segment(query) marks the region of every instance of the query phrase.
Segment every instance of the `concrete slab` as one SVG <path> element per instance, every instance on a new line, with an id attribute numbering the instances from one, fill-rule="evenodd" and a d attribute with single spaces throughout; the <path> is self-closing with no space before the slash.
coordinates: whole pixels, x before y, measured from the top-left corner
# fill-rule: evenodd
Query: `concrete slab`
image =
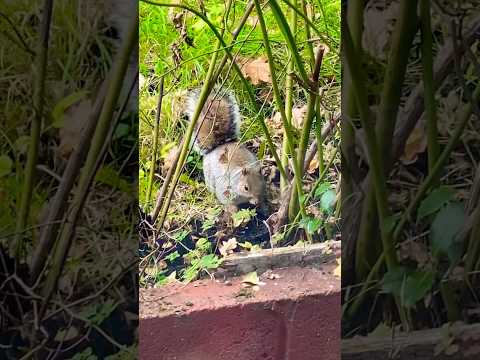
<path id="1" fill-rule="evenodd" d="M 183 360 L 287 360 L 332 360 L 340 358 L 340 278 L 332 276 L 336 263 L 324 265 L 317 269 L 293 267 L 268 271 L 260 276 L 260 280 L 265 283 L 255 290 L 242 284 L 242 277 L 231 279 L 225 282 L 210 280 L 201 280 L 187 285 L 179 284 L 171 284 L 158 289 L 140 290 L 140 359 Z"/>

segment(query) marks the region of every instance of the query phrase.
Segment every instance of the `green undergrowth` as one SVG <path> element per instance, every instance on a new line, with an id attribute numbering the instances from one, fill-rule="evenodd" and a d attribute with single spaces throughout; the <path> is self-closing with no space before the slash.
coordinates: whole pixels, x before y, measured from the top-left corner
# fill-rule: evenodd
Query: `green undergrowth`
<path id="1" fill-rule="evenodd" d="M 139 69 L 146 82 L 140 89 L 140 112 L 139 195 L 141 208 L 148 213 L 153 210 L 156 195 L 166 173 L 165 164 L 173 148 L 179 144 L 186 131 L 186 124 L 182 116 L 182 97 L 185 91 L 203 84 L 217 40 L 210 28 L 198 17 L 187 12 L 180 16 L 181 10 L 140 3 L 140 20 Z M 193 233 L 192 221 L 199 220 L 215 229 L 216 218 L 211 219 L 211 213 L 219 213 L 222 209 L 213 195 L 209 193 L 203 182 L 201 157 L 192 152 L 188 157 L 164 225 L 166 240 L 157 245 L 141 246 L 141 284 L 145 286 L 160 285 L 175 277 L 189 281 L 217 266 L 221 257 L 216 246 L 207 247 L 203 239 L 189 239 L 189 245 L 184 247 L 184 239 Z M 330 83 L 322 101 L 332 113 L 339 110 L 340 76 L 339 48 L 340 44 L 340 2 L 332 0 L 306 1 L 309 15 L 312 11 L 315 15 L 313 22 L 322 35 L 321 43 L 327 45 L 329 51 L 325 54 L 320 77 L 323 84 Z M 240 80 L 228 62 L 217 82 L 236 93 L 243 120 L 241 132 L 243 141 L 254 145 L 261 160 L 271 156 L 265 146 L 265 139 L 259 123 L 255 118 L 259 115 L 267 120 L 274 114 L 273 98 L 266 101 L 259 114 L 254 109 Z M 311 180 L 307 187 L 311 192 L 309 199 L 318 209 L 317 214 L 295 221 L 296 226 L 314 234 L 322 231 L 331 236 L 336 232 L 330 220 L 338 216 L 335 210 L 335 190 L 337 178 L 328 171 L 326 175 L 319 183 Z M 230 51 L 242 59 L 257 59 L 266 56 L 257 15 L 254 10 Z M 264 7 L 264 16 L 278 74 L 278 82 L 283 92 L 285 88 L 286 66 L 289 60 L 288 46 L 267 3 Z M 203 10 L 197 1 L 182 2 L 204 14 L 221 31 L 226 2 L 214 1 L 202 2 Z M 165 83 L 159 131 L 159 144 L 156 164 L 152 164 L 153 131 L 158 99 L 158 83 L 163 75 Z M 226 25 L 224 39 L 228 45 L 234 30 L 246 10 L 247 1 L 233 1 Z M 304 23 L 299 16 L 296 42 L 308 73 L 311 69 Z M 333 156 L 339 161 L 334 152 L 339 137 L 335 133 L 325 146 L 324 156 L 327 162 Z M 267 83 L 253 86 L 258 104 L 262 105 L 262 100 L 271 90 L 271 84 Z M 306 92 L 295 85 L 294 105 L 300 107 L 306 103 Z M 154 166 L 156 170 L 150 201 L 146 201 L 149 169 Z M 179 273 L 172 273 L 171 266 L 182 256 L 187 266 Z M 256 245 L 236 239 L 241 244 L 237 248 L 256 250 Z M 249 214 L 237 213 L 232 221 L 242 223 Z M 283 234 L 272 234 L 271 243 L 282 240 Z M 279 153 L 281 149 L 281 139 L 275 137 L 274 141 Z M 176 29 L 174 17 L 178 26 L 185 24 L 184 32 Z M 177 253 L 178 246 L 187 252 L 183 256 Z M 288 14 L 285 2 L 279 1 L 284 12 Z M 312 31 L 311 38 L 318 40 L 318 36 Z M 219 58 L 224 55 L 221 48 Z"/>

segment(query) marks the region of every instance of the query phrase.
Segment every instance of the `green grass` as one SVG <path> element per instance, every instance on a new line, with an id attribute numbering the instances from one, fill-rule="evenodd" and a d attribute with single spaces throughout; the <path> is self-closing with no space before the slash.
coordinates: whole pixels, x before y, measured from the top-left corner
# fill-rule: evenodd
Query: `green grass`
<path id="1" fill-rule="evenodd" d="M 172 144 L 178 144 L 184 132 L 184 125 L 180 124 L 179 112 L 181 104 L 178 94 L 182 91 L 202 84 L 216 41 L 214 34 L 202 20 L 188 13 L 184 15 L 188 35 L 193 39 L 193 48 L 181 40 L 171 21 L 172 14 L 180 11 L 141 3 L 140 8 L 140 43 L 139 70 L 153 84 L 157 83 L 160 76 L 165 76 L 165 94 L 161 117 L 160 136 L 160 159 Z M 339 93 L 340 67 L 339 55 L 340 32 L 340 5 L 338 1 L 331 0 L 318 2 L 314 2 L 316 13 L 315 25 L 329 40 L 327 44 L 331 50 L 324 59 L 322 70 L 322 78 L 336 79 L 335 91 Z M 156 92 L 150 93 L 141 89 L 140 105 L 140 204 L 149 208 L 152 204 L 145 204 L 146 176 L 150 165 L 153 125 L 158 95 Z M 264 54 L 262 35 L 258 24 L 254 27 L 256 16 L 254 11 L 240 34 L 232 51 L 248 58 L 256 58 Z M 244 118 L 243 135 L 244 141 L 257 136 L 261 133 L 259 124 L 252 120 L 256 115 L 238 78 L 232 72 L 222 75 L 226 85 L 235 91 L 240 102 L 240 109 Z M 288 60 L 288 51 L 280 31 L 268 6 L 265 10 L 265 20 L 275 57 L 281 76 L 279 80 L 283 86 L 285 76 L 285 65 Z M 234 29 L 245 10 L 246 2 L 234 0 L 227 24 L 226 43 L 229 44 L 230 32 Z M 207 1 L 205 5 L 207 16 L 217 28 L 221 26 L 225 3 L 218 1 Z M 303 21 L 299 18 L 299 29 L 296 35 L 298 45 L 307 62 L 305 35 Z M 183 60 L 176 64 L 172 57 L 171 46 L 178 42 Z M 272 108 L 267 105 L 262 116 L 266 118 L 272 114 Z M 159 185 L 156 181 L 153 186 L 153 195 L 158 189 Z M 197 8 L 196 2 L 188 2 L 192 7 Z M 198 202 L 205 200 L 199 197 Z M 340 101 L 333 96 L 335 102 Z"/>
<path id="2" fill-rule="evenodd" d="M 164 177 L 166 172 L 162 165 L 165 158 L 172 147 L 179 144 L 185 133 L 186 125 L 181 119 L 182 97 L 185 91 L 203 84 L 217 39 L 211 30 L 202 20 L 187 12 L 182 19 L 185 23 L 187 34 L 194 44 L 190 47 L 179 35 L 170 19 L 180 11 L 141 3 L 140 7 L 139 68 L 147 84 L 140 92 L 140 163 L 139 188 L 140 206 L 147 211 L 151 211 L 161 183 L 157 176 L 154 182 L 150 203 L 146 204 L 147 175 L 152 165 Z M 157 256 L 150 256 L 142 260 L 140 268 L 145 270 L 140 280 L 142 286 L 154 284 L 158 286 L 168 281 L 167 272 L 153 259 L 158 256 L 168 262 L 168 254 L 172 254 L 170 246 L 175 242 L 182 243 L 177 234 L 191 234 L 191 220 L 195 219 L 214 226 L 208 214 L 219 211 L 222 207 L 204 185 L 201 173 L 201 158 L 196 154 L 191 154 L 176 189 L 174 200 L 169 207 L 165 230 L 167 248 L 152 247 L 146 253 L 156 252 Z M 314 24 L 324 37 L 330 51 L 325 57 L 321 71 L 321 78 L 330 81 L 330 90 L 325 93 L 324 102 L 338 112 L 340 101 L 340 64 L 339 55 L 340 33 L 340 2 L 336 0 L 306 1 L 316 7 Z M 228 63 L 217 81 L 236 92 L 243 120 L 242 141 L 253 139 L 261 143 L 265 143 L 260 124 L 256 119 L 258 115 L 238 77 Z M 245 58 L 255 59 L 265 55 L 261 30 L 254 10 L 230 51 Z M 270 9 L 267 5 L 263 11 L 277 70 L 279 86 L 284 92 L 289 50 Z M 154 90 L 161 76 L 166 80 L 159 131 L 159 163 L 151 165 L 153 138 L 153 125 L 155 120 L 158 92 Z M 225 43 L 231 43 L 231 35 L 245 11 L 247 1 L 233 1 L 225 33 Z M 206 16 L 220 30 L 226 3 L 216 1 L 205 1 Z M 196 257 L 199 263 L 187 265 L 185 272 L 172 275 L 184 280 L 192 280 L 197 276 L 201 262 L 211 263 L 212 248 Z M 296 41 L 307 70 L 311 71 L 303 20 L 299 17 Z M 301 107 L 306 101 L 306 93 L 296 85 L 293 104 Z M 326 222 L 312 218 L 303 225 L 309 229 L 331 226 Z M 268 100 L 260 115 L 267 119 L 275 112 L 272 102 Z M 330 160 L 331 149 L 338 139 L 334 139 L 325 150 L 326 161 Z M 172 56 L 172 43 L 181 54 L 181 60 Z M 256 91 L 269 91 L 271 84 L 255 87 Z M 198 3 L 190 0 L 188 5 L 198 10 Z M 193 249 L 183 258 L 187 259 L 199 249 Z M 320 199 L 314 199 L 311 206 L 319 206 Z M 281 140 L 276 142 L 276 147 L 281 150 Z M 274 234 L 274 241 L 283 234 Z M 281 3 L 282 9 L 286 11 L 286 5 Z M 312 30 L 312 38 L 317 37 Z"/>

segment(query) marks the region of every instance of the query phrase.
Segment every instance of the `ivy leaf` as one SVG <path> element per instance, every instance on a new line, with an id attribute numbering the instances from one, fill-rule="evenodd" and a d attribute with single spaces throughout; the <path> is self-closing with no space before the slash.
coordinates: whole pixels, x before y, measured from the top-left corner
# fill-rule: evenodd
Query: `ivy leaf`
<path id="1" fill-rule="evenodd" d="M 329 182 L 325 182 L 325 183 L 320 184 L 317 189 L 316 189 L 314 194 L 314 198 L 319 199 L 320 199 L 322 195 L 326 192 L 331 189 L 332 186 L 331 185 Z"/>
<path id="2" fill-rule="evenodd" d="M 434 273 L 425 271 L 412 270 L 402 266 L 400 266 L 392 269 L 385 274 L 383 280 L 382 288 L 384 292 L 392 294 L 400 298 L 404 306 L 409 307 L 414 307 L 416 303 L 425 297 L 427 293 L 431 290 L 434 282 Z"/>
<path id="3" fill-rule="evenodd" d="M 407 268 L 402 266 L 398 266 L 385 273 L 383 280 L 382 288 L 383 292 L 400 296 L 400 290 L 406 278 L 407 274 Z"/>
<path id="4" fill-rule="evenodd" d="M 320 206 L 323 211 L 327 213 L 329 213 L 333 212 L 333 209 L 335 205 L 336 199 L 336 195 L 335 191 L 330 189 L 323 193 L 320 200 Z"/>
<path id="5" fill-rule="evenodd" d="M 442 208 L 435 217 L 431 226 L 430 239 L 433 253 L 436 257 L 439 253 L 447 255 L 452 263 L 456 261 L 461 255 L 462 247 L 460 243 L 456 240 L 466 221 L 466 215 L 464 207 L 460 202 L 453 202 Z"/>
<path id="6" fill-rule="evenodd" d="M 452 200 L 455 194 L 453 190 L 449 187 L 441 186 L 431 192 L 422 202 L 419 207 L 418 212 L 418 220 L 419 220 L 438 211 L 446 204 Z"/>
<path id="7" fill-rule="evenodd" d="M 415 271 L 407 277 L 405 286 L 405 290 L 403 294 L 403 302 L 406 307 L 414 307 L 416 303 L 425 297 L 427 293 L 431 290 L 434 282 L 434 273 L 427 271 Z"/>

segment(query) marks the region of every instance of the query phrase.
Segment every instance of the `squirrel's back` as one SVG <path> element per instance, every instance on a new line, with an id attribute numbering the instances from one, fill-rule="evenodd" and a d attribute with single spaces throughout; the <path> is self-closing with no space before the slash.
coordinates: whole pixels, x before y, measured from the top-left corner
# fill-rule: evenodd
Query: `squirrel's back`
<path id="1" fill-rule="evenodd" d="M 238 105 L 232 93 L 220 94 L 220 91 L 213 91 L 207 99 L 198 119 L 193 136 L 194 146 L 197 151 L 204 155 L 210 152 L 217 147 L 226 143 L 238 140 L 239 136 L 241 119 Z M 199 99 L 200 93 L 200 89 L 194 89 L 188 94 L 186 108 L 186 112 L 191 122 Z"/>

